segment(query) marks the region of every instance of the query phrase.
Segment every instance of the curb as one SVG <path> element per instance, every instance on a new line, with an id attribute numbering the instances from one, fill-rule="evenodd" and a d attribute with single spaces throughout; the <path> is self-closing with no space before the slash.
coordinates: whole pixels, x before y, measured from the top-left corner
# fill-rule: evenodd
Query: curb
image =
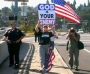
<path id="1" fill-rule="evenodd" d="M 56 52 L 57 56 L 58 54 L 58 59 L 59 57 L 61 62 L 64 67 L 68 67 L 68 69 L 66 69 L 67 73 L 70 74 L 74 74 L 69 68 L 61 56 L 56 48 L 54 48 Z"/>

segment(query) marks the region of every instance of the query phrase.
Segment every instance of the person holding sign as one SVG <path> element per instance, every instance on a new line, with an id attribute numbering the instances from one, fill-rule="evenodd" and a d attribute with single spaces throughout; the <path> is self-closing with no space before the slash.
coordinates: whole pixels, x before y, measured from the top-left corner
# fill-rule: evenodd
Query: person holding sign
<path id="1" fill-rule="evenodd" d="M 51 37 L 54 36 L 54 33 L 48 31 L 48 26 L 44 25 L 42 29 L 42 31 L 39 31 L 38 27 L 40 26 L 39 23 L 39 21 L 35 28 L 36 32 L 38 33 L 39 39 L 39 50 L 40 56 L 41 66 L 41 70 L 39 71 L 43 72 L 44 70 L 43 71 L 45 61 L 45 57 L 47 56 L 45 56 L 48 52 L 48 51 L 50 40 Z"/>

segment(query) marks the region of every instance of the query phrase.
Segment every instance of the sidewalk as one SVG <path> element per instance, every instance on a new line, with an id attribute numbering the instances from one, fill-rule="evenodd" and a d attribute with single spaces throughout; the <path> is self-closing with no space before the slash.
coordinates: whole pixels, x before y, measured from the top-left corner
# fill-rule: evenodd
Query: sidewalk
<path id="1" fill-rule="evenodd" d="M 20 66 L 19 70 L 14 70 L 13 68 L 9 68 L 8 65 L 8 59 L 6 59 L 6 60 L 0 67 L 0 74 L 41 74 L 39 71 L 40 67 L 39 58 L 38 48 L 38 44 L 33 42 L 31 43 L 23 43 L 21 48 L 20 55 Z M 54 50 L 55 54 L 55 57 L 56 55 L 54 62 L 53 63 L 54 65 L 52 69 L 49 73 L 45 73 L 48 74 L 74 74 L 72 72 L 64 62 L 62 58 L 59 53 L 58 53 L 56 49 L 54 49 L 55 51 Z"/>

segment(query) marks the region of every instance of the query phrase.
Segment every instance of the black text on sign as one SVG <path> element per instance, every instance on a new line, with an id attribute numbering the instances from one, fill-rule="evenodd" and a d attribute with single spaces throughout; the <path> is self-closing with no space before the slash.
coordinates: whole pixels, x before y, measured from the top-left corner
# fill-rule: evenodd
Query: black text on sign
<path id="1" fill-rule="evenodd" d="M 38 13 L 39 17 L 40 25 L 55 25 L 55 21 L 56 17 L 55 12 L 55 5 L 53 4 L 39 4 L 38 7 Z"/>

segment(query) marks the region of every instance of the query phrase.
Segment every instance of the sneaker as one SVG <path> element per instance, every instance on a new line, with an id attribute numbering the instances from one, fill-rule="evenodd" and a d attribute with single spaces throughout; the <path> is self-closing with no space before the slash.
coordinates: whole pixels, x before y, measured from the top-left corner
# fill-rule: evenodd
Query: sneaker
<path id="1" fill-rule="evenodd" d="M 43 69 L 38 70 L 42 73 L 45 73 L 45 70 Z"/>

